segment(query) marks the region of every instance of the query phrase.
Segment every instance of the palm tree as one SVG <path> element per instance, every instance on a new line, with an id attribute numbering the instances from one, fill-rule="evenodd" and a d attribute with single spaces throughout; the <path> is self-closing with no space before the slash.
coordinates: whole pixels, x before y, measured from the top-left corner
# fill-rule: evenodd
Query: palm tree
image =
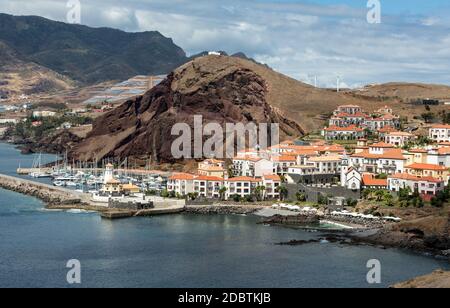
<path id="1" fill-rule="evenodd" d="M 264 198 L 264 193 L 266 189 L 266 187 L 262 185 L 255 187 L 255 194 L 258 201 L 262 201 Z"/>
<path id="2" fill-rule="evenodd" d="M 385 196 L 385 191 L 381 190 L 377 190 L 375 194 L 375 196 L 378 198 L 375 200 L 379 201 L 382 201 Z"/>
<path id="3" fill-rule="evenodd" d="M 283 186 L 279 186 L 276 188 L 276 192 L 280 194 L 279 195 L 280 201 L 283 201 L 286 196 L 287 198 L 288 193 L 288 189 L 285 186 L 281 185 Z"/>
<path id="4" fill-rule="evenodd" d="M 221 201 L 225 200 L 225 194 L 227 191 L 228 190 L 227 187 L 223 186 L 219 189 L 220 199 L 221 200 L 223 200 Z"/>

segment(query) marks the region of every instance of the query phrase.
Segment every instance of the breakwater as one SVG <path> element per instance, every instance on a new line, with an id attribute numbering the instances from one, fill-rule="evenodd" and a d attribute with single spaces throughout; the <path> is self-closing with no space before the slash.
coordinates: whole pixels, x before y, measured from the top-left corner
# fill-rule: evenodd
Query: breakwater
<path id="1" fill-rule="evenodd" d="M 87 199 L 83 194 L 45 184 L 0 174 L 0 187 L 12 191 L 37 198 L 43 201 L 49 206 L 80 205 L 87 204 Z"/>

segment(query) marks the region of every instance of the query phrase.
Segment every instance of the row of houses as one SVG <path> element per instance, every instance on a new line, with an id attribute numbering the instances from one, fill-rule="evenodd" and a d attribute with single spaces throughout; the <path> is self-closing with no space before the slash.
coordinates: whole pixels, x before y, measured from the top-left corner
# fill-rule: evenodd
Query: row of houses
<path id="1" fill-rule="evenodd" d="M 247 177 L 245 176 L 229 178 L 226 175 L 224 178 L 204 175 L 196 175 L 184 173 L 179 173 L 171 176 L 168 181 L 167 185 L 167 189 L 183 196 L 195 193 L 200 197 L 211 199 L 217 199 L 222 198 L 227 201 L 235 196 L 243 198 L 257 194 L 257 187 L 265 187 L 260 190 L 262 199 L 279 200 L 279 193 L 278 188 L 281 184 L 281 178 L 277 175 L 268 174 L 261 177 Z"/>

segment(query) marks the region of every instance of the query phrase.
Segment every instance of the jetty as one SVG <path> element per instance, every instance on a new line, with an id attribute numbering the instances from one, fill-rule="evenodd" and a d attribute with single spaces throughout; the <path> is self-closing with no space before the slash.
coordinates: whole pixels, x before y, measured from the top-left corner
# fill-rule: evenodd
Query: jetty
<path id="1" fill-rule="evenodd" d="M 0 187 L 12 191 L 35 197 L 50 205 L 75 205 L 90 204 L 89 199 L 89 195 L 66 189 L 20 178 L 0 174 Z"/>
<path id="2" fill-rule="evenodd" d="M 99 212 L 102 218 L 112 219 L 145 216 L 161 215 L 181 213 L 185 210 L 185 204 L 184 200 L 174 200 L 156 197 L 155 196 L 153 201 L 154 207 L 150 209 L 137 210 L 119 209 L 109 208 L 107 204 L 96 202 L 92 200 L 91 194 L 84 193 L 64 188 L 52 186 L 47 184 L 1 174 L 0 175 L 0 188 L 16 192 L 37 198 L 46 203 L 46 207 L 50 209 L 56 209 L 67 210 L 74 209 L 94 211 Z"/>

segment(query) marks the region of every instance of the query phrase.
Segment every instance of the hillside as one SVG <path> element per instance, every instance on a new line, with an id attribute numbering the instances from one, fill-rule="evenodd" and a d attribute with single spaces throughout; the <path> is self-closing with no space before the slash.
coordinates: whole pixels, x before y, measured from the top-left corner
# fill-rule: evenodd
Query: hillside
<path id="1" fill-rule="evenodd" d="M 7 97 L 22 94 L 32 95 L 30 94 L 46 93 L 71 89 L 76 85 L 73 81 L 51 70 L 31 62 L 29 62 L 24 59 L 16 52 L 7 45 L 0 41 L 0 96 Z"/>
<path id="2" fill-rule="evenodd" d="M 154 162 L 174 162 L 171 152 L 172 142 L 178 137 L 170 135 L 172 126 L 177 123 L 187 123 L 193 128 L 193 115 L 202 115 L 205 124 L 213 122 L 221 124 L 241 122 L 272 123 L 279 123 L 281 131 L 282 138 L 299 136 L 303 134 L 302 128 L 295 122 L 281 115 L 276 108 L 272 107 L 269 100 L 270 94 L 278 86 L 254 71 L 257 68 L 268 70 L 250 61 L 232 57 L 220 56 L 206 56 L 194 60 L 180 67 L 171 74 L 160 84 L 148 92 L 143 96 L 125 103 L 114 110 L 96 120 L 88 137 L 71 151 L 71 156 L 80 160 L 100 159 L 106 157 L 124 158 L 129 157 L 145 159 L 151 157 Z"/>
<path id="3" fill-rule="evenodd" d="M 32 62 L 83 83 L 88 84 L 111 80 L 124 80 L 136 75 L 146 74 L 153 75 L 166 74 L 188 60 L 182 49 L 174 44 L 171 39 L 165 37 L 158 32 L 128 33 L 118 30 L 106 28 L 95 28 L 52 21 L 44 18 L 31 16 L 15 16 L 0 14 L 0 39 L 24 59 L 28 62 Z"/>
<path id="4" fill-rule="evenodd" d="M 416 83 L 408 83 L 394 82 L 385 84 L 373 85 L 367 86 L 357 92 L 361 95 L 371 97 L 388 97 L 397 98 L 405 100 L 424 99 L 446 99 L 450 101 L 450 86 Z"/>

